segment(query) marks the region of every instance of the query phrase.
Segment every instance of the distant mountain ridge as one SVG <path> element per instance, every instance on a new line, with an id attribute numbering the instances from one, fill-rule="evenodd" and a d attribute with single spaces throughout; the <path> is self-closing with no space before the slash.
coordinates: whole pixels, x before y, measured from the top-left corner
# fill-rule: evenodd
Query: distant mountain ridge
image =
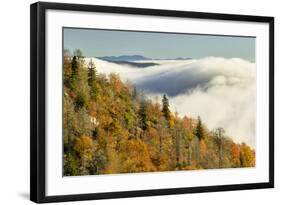
<path id="1" fill-rule="evenodd" d="M 110 61 L 133 61 L 148 60 L 153 60 L 150 58 L 148 58 L 141 55 L 122 55 L 120 56 L 109 56 L 97 57 L 100 59 Z"/>
<path id="2" fill-rule="evenodd" d="M 183 57 L 172 58 L 160 59 L 161 58 L 154 59 L 140 55 L 123 55 L 119 56 L 108 56 L 96 57 L 102 60 L 120 62 L 129 62 L 134 61 L 151 60 L 189 60 L 193 58 Z"/>

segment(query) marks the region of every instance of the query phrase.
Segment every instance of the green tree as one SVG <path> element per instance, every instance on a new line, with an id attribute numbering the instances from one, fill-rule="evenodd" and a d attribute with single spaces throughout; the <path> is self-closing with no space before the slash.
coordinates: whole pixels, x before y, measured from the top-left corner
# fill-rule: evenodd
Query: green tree
<path id="1" fill-rule="evenodd" d="M 139 113 L 140 119 L 140 123 L 141 127 L 143 130 L 147 130 L 148 128 L 148 117 L 147 108 L 147 104 L 144 98 L 141 102 L 140 107 Z"/>
<path id="2" fill-rule="evenodd" d="M 138 94 L 136 86 L 134 86 L 132 91 L 132 95 L 133 99 L 137 99 Z"/>
<path id="3" fill-rule="evenodd" d="M 76 111 L 77 111 L 82 108 L 87 108 L 89 104 L 90 96 L 90 89 L 88 85 L 88 72 L 86 68 L 85 70 L 84 64 L 84 60 L 81 51 L 75 51 L 77 54 L 77 56 L 74 56 L 72 60 L 72 88 L 74 100 L 74 106 Z M 76 57 L 79 56 L 81 57 Z"/>
<path id="4" fill-rule="evenodd" d="M 75 49 L 74 53 L 74 57 L 75 56 L 80 60 L 84 59 L 84 57 L 81 50 L 79 49 Z"/>
<path id="5" fill-rule="evenodd" d="M 169 102 L 167 97 L 164 93 L 162 100 L 162 112 L 169 126 L 170 126 L 171 118 L 171 113 L 169 109 Z"/>
<path id="6" fill-rule="evenodd" d="M 88 83 L 90 90 L 91 101 L 92 100 L 96 100 L 97 94 L 97 84 L 96 80 L 97 76 L 96 77 L 97 73 L 96 68 L 92 60 L 93 59 L 91 59 L 88 65 Z"/>
<path id="7" fill-rule="evenodd" d="M 64 175 L 69 176 L 76 176 L 80 174 L 79 169 L 79 161 L 77 157 L 77 156 L 74 155 L 70 153 L 66 153 L 65 155 L 64 153 Z"/>
<path id="8" fill-rule="evenodd" d="M 73 83 L 77 78 L 79 65 L 78 58 L 75 56 L 73 56 L 71 63 L 71 83 Z"/>
<path id="9" fill-rule="evenodd" d="M 204 138 L 204 131 L 202 123 L 200 116 L 198 116 L 198 120 L 195 131 L 195 135 L 199 140 L 203 140 Z"/>
<path id="10" fill-rule="evenodd" d="M 72 81 L 71 83 L 72 73 L 72 59 L 71 59 L 69 51 L 66 48 L 64 51 L 64 64 L 63 68 L 64 76 L 64 84 L 67 88 L 71 88 L 72 84 L 71 86 Z"/>

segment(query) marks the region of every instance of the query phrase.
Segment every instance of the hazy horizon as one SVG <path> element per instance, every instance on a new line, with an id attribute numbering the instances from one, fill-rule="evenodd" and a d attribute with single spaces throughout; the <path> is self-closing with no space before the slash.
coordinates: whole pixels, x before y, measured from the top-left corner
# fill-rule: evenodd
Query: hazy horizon
<path id="1" fill-rule="evenodd" d="M 118 56 L 127 55 L 139 55 L 153 59 L 164 59 L 187 58 L 197 59 L 211 56 L 215 57 L 234 58 L 240 58 L 248 61 L 255 62 L 255 37 L 223 36 L 213 35 L 191 34 L 165 33 L 133 31 L 125 31 L 93 29 L 67 28 L 63 28 L 64 44 L 64 48 L 69 49 L 71 53 L 76 49 L 81 49 L 84 55 L 88 57 Z"/>

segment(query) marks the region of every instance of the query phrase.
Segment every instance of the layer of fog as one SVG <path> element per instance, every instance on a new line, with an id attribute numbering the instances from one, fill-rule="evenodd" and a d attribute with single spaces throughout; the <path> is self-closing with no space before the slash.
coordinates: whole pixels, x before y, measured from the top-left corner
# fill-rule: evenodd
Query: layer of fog
<path id="1" fill-rule="evenodd" d="M 93 60 L 99 72 L 107 74 L 114 72 L 119 74 L 124 81 L 128 80 L 144 91 L 149 98 L 161 100 L 163 93 L 168 94 L 170 105 L 172 110 L 177 112 L 181 116 L 187 115 L 196 118 L 200 115 L 204 123 L 211 129 L 218 127 L 222 127 L 226 130 L 226 134 L 237 142 L 245 142 L 255 148 L 255 133 L 256 91 L 256 80 L 255 64 L 238 58 L 229 59 L 212 57 L 202 59 L 184 60 L 168 60 L 146 61 L 144 62 L 152 62 L 160 64 L 144 68 L 139 68 L 127 65 L 120 65 L 93 58 Z"/>

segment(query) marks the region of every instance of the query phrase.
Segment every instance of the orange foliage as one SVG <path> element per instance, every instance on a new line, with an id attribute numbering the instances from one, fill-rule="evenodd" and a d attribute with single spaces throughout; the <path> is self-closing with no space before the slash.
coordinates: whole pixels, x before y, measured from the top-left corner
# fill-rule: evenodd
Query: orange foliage
<path id="1" fill-rule="evenodd" d="M 159 135 L 158 131 L 154 128 L 153 127 L 149 127 L 148 134 L 150 138 L 154 138 L 159 139 Z"/>
<path id="2" fill-rule="evenodd" d="M 118 74 L 113 73 L 109 75 L 109 80 L 113 86 L 114 90 L 118 93 L 122 92 L 125 88 L 125 87 L 120 78 Z"/>
<path id="3" fill-rule="evenodd" d="M 239 167 L 240 165 L 240 150 L 239 146 L 234 143 L 231 144 L 231 148 L 232 162 L 234 167 Z"/>
<path id="4" fill-rule="evenodd" d="M 199 143 L 200 154 L 201 156 L 205 156 L 207 154 L 208 150 L 208 148 L 204 140 L 200 140 Z"/>
<path id="5" fill-rule="evenodd" d="M 128 140 L 126 144 L 126 149 L 124 158 L 125 158 L 123 163 L 123 171 L 121 172 L 138 172 L 155 171 L 155 168 L 152 163 L 150 159 L 149 153 L 147 147 L 145 143 L 139 139 L 135 139 L 131 140 Z"/>

